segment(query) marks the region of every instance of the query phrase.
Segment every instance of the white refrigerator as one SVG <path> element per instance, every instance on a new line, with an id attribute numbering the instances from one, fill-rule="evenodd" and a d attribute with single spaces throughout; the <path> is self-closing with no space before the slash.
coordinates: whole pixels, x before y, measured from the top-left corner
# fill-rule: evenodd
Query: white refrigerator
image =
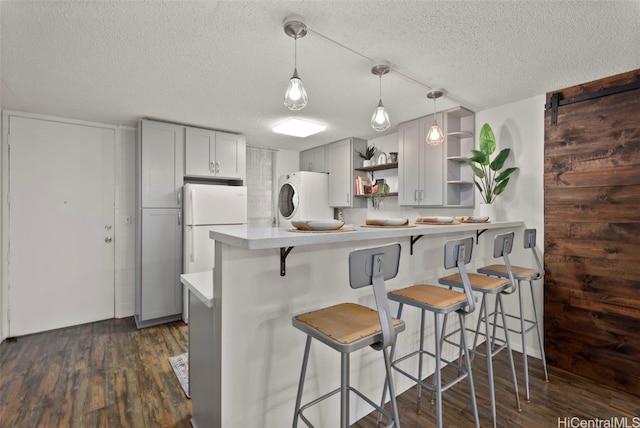
<path id="1" fill-rule="evenodd" d="M 186 183 L 184 189 L 183 273 L 201 272 L 214 269 L 214 241 L 209 238 L 209 231 L 212 226 L 218 225 L 247 224 L 247 188 L 243 186 L 234 186 Z M 188 324 L 188 290 L 184 286 L 183 320 Z"/>

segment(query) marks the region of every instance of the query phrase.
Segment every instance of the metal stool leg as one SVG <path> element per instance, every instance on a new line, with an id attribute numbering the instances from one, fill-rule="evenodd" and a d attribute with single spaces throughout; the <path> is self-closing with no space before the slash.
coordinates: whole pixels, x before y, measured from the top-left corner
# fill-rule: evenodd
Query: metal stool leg
<path id="1" fill-rule="evenodd" d="M 500 312 L 503 324 L 503 328 L 505 336 L 505 340 L 507 348 L 509 360 L 511 368 L 512 376 L 513 383 L 516 401 L 516 408 L 521 411 L 517 380 L 512 352 L 510 344 L 506 319 L 504 308 L 502 301 L 501 294 L 498 294 L 497 297 L 499 304 L 500 308 Z"/>
<path id="2" fill-rule="evenodd" d="M 387 376 L 387 382 L 384 389 L 389 388 L 390 398 L 391 405 L 394 419 L 394 425 L 396 428 L 400 428 L 400 422 L 398 410 L 394 385 L 393 380 L 391 373 L 391 361 L 390 353 L 388 354 L 384 348 L 382 351 L 383 352 L 386 370 Z"/>
<path id="3" fill-rule="evenodd" d="M 479 417 L 478 413 L 474 386 L 472 373 L 470 353 L 466 343 L 466 336 L 464 325 L 464 319 L 463 315 L 459 313 L 459 322 L 461 327 L 460 332 L 461 335 L 460 342 L 464 350 L 464 355 L 469 385 L 469 391 L 472 403 L 472 408 L 474 416 L 475 426 L 477 428 L 479 428 Z"/>
<path id="4" fill-rule="evenodd" d="M 391 377 L 392 372 L 390 368 L 395 354 L 396 343 L 394 343 L 390 349 L 389 358 L 389 368 L 386 375 L 385 382 L 385 386 L 383 389 L 380 407 L 383 407 L 386 399 L 387 386 L 393 385 Z M 401 319 L 404 304 L 399 302 L 398 310 L 396 318 Z M 392 409 L 396 404 L 395 395 L 395 391 L 390 392 L 392 403 Z M 382 413 L 378 411 L 377 420 L 377 426 L 379 426 L 382 420 Z M 396 411 L 397 409 L 394 412 L 394 416 L 397 420 L 397 424 L 399 428 L 399 417 Z M 390 390 L 393 388 L 389 388 Z M 386 352 L 385 357 L 386 359 Z"/>
<path id="5" fill-rule="evenodd" d="M 530 289 L 532 298 L 532 302 L 534 317 L 538 338 L 541 355 L 542 362 L 545 376 L 545 381 L 549 382 L 547 367 L 546 359 L 540 326 L 538 318 L 533 287 L 533 281 L 529 281 Z"/>
<path id="6" fill-rule="evenodd" d="M 425 310 L 421 310 L 421 320 L 420 337 L 419 346 L 420 352 L 418 355 L 418 379 L 422 380 L 423 359 L 424 341 L 425 314 Z M 417 401 L 416 410 L 417 414 L 421 414 L 421 403 L 422 387 L 421 382 L 417 382 Z"/>
<path id="7" fill-rule="evenodd" d="M 341 422 L 340 424 L 341 428 L 349 428 L 349 371 L 350 367 L 349 354 L 347 353 L 341 353 L 341 389 L 340 393 L 341 397 Z"/>
<path id="8" fill-rule="evenodd" d="M 517 290 L 519 302 L 520 324 L 520 334 L 522 343 L 523 363 L 525 385 L 526 399 L 527 402 L 530 402 L 530 391 L 528 369 L 527 337 L 527 332 L 525 324 L 525 316 L 523 304 L 523 291 L 521 287 L 521 282 L 522 281 L 518 280 L 518 290 Z"/>
<path id="9" fill-rule="evenodd" d="M 491 406 L 491 412 L 493 423 L 493 427 L 496 428 L 497 424 L 497 419 L 495 397 L 495 393 L 493 377 L 492 354 L 492 341 L 489 332 L 490 324 L 488 320 L 488 316 L 485 316 L 485 330 L 486 338 L 485 343 L 486 349 L 487 369 L 489 385 L 490 402 Z M 487 315 L 487 307 L 486 294 L 483 294 L 481 305 L 481 316 L 483 312 Z M 480 316 L 479 323 L 483 319 Z M 477 329 L 476 331 L 476 337 L 477 335 Z"/>
<path id="10" fill-rule="evenodd" d="M 301 405 L 301 401 L 306 373 L 307 366 L 310 349 L 311 341 L 311 336 L 307 336 L 301 371 L 296 401 L 294 416 L 293 424 L 293 428 L 297 428 L 299 414 Z"/>
<path id="11" fill-rule="evenodd" d="M 442 428 L 442 391 L 441 368 L 441 352 L 442 350 L 440 338 L 441 332 L 441 326 L 443 322 L 443 314 L 434 313 L 435 323 L 435 371 L 434 376 L 436 387 L 436 404 L 437 424 L 438 428 Z M 421 378 L 421 372 L 420 374 L 420 380 Z"/>

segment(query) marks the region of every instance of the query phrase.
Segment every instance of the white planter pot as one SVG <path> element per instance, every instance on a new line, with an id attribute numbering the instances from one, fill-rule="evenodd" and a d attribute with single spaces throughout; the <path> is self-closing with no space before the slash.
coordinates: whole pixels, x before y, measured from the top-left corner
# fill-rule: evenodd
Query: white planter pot
<path id="1" fill-rule="evenodd" d="M 369 167 L 374 166 L 374 159 L 366 160 L 367 159 L 363 160 L 363 167 Z"/>
<path id="2" fill-rule="evenodd" d="M 493 204 L 479 203 L 476 209 L 476 215 L 480 217 L 489 217 L 489 220 L 496 220 L 495 213 L 495 205 Z"/>

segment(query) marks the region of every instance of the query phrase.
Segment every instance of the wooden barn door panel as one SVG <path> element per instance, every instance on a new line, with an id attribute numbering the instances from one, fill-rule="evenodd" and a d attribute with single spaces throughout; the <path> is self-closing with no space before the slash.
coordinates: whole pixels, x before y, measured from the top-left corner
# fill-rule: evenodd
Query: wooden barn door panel
<path id="1" fill-rule="evenodd" d="M 545 350 L 550 364 L 602 383 L 640 396 L 640 312 L 640 88 L 559 107 L 556 126 L 551 125 L 551 111 L 545 112 L 545 152 L 544 175 L 545 221 Z M 640 69 L 631 72 L 559 91 L 561 100 L 606 89 L 640 82 Z"/>

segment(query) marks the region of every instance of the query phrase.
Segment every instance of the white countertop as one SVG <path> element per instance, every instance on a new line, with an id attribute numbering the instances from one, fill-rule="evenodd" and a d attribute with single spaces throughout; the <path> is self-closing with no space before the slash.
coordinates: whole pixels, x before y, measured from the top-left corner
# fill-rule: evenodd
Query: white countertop
<path id="1" fill-rule="evenodd" d="M 357 225 L 345 225 L 355 229 L 354 231 L 336 232 L 296 232 L 288 231 L 284 228 L 256 227 L 241 225 L 215 226 L 210 229 L 210 238 L 239 248 L 250 249 L 266 249 L 343 242 L 425 235 L 433 235 L 460 232 L 474 232 L 478 230 L 517 227 L 523 226 L 523 221 L 496 221 L 487 223 L 465 223 L 453 225 L 417 225 L 413 227 L 382 228 L 364 227 Z"/>
<path id="2" fill-rule="evenodd" d="M 214 301 L 213 284 L 213 270 L 208 271 L 188 273 L 180 275 L 180 280 L 191 292 L 209 308 L 213 308 Z"/>

